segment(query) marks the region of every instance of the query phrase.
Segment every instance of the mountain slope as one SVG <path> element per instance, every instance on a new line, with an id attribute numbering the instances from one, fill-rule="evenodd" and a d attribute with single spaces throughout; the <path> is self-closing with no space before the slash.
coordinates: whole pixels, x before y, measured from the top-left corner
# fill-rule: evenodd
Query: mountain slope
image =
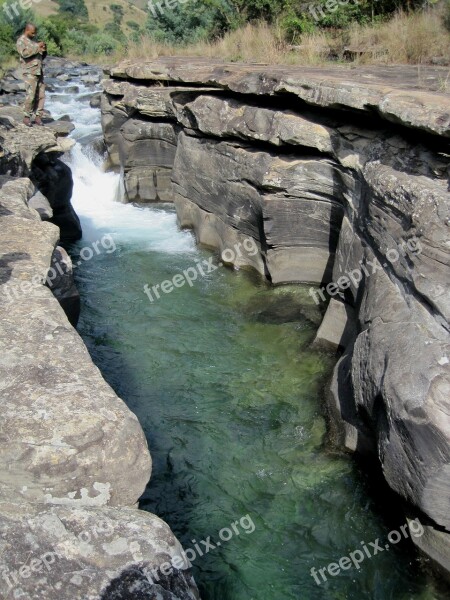
<path id="1" fill-rule="evenodd" d="M 126 25 L 128 21 L 133 21 L 142 26 L 147 18 L 147 11 L 143 8 L 147 6 L 146 0 L 115 0 L 112 2 L 93 0 L 85 0 L 89 15 L 90 22 L 101 28 L 107 23 L 112 21 L 114 13 L 111 9 L 111 5 L 114 4 L 122 6 L 124 13 L 122 28 L 126 34 L 131 30 Z M 46 16 L 57 13 L 58 9 L 57 3 L 52 0 L 42 0 L 37 4 L 33 3 L 32 8 L 37 15 Z"/>

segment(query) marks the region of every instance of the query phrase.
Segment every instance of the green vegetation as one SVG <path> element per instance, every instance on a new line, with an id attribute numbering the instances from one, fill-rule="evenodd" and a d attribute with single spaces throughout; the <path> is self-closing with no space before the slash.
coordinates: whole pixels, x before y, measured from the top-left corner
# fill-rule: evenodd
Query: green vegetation
<path id="1" fill-rule="evenodd" d="M 140 1 L 115 0 L 112 4 L 87 0 L 56 0 L 52 3 L 45 0 L 33 6 L 38 14 L 28 10 L 10 20 L 2 8 L 8 0 L 0 0 L 0 61 L 4 62 L 15 56 L 15 39 L 26 22 L 31 20 L 38 25 L 40 39 L 45 39 L 50 54 L 62 56 L 89 56 L 91 60 L 105 56 L 150 56 L 163 53 L 216 55 L 232 60 L 244 60 L 287 61 L 290 47 L 308 49 L 300 56 L 304 62 L 315 63 L 326 57 L 342 58 L 344 46 L 353 43 L 375 46 L 384 44 L 381 53 L 387 61 L 426 62 L 433 52 L 440 55 L 447 50 L 443 32 L 450 31 L 450 0 L 350 0 L 346 3 L 330 0 L 186 0 L 176 3 L 172 0 L 153 0 L 153 10 L 143 8 L 147 4 Z M 411 23 L 419 26 L 424 34 L 429 35 L 430 26 L 424 26 L 425 20 L 439 30 L 433 38 L 432 48 L 400 48 L 402 59 L 398 55 L 398 47 L 390 55 L 388 35 L 382 35 L 384 30 L 395 33 L 392 23 L 414 37 L 421 32 L 411 31 Z M 232 51 L 229 47 L 234 43 L 236 47 Z M 161 13 L 159 3 L 165 8 Z"/>
<path id="2" fill-rule="evenodd" d="M 443 20 L 444 20 L 444 24 L 447 30 L 450 32 L 450 0 L 445 0 L 445 8 Z"/>
<path id="3" fill-rule="evenodd" d="M 111 21 L 105 25 L 103 30 L 89 23 L 88 10 L 84 0 L 55 0 L 59 6 L 57 13 L 44 18 L 28 10 L 17 15 L 11 13 L 15 18 L 11 20 L 2 6 L 10 3 L 5 0 L 0 0 L 0 55 L 4 62 L 16 56 L 15 41 L 27 22 L 31 21 L 38 26 L 38 38 L 46 41 L 49 54 L 58 56 L 73 55 L 108 55 L 126 45 L 127 40 L 120 27 L 122 7 L 112 4 Z"/>
<path id="4" fill-rule="evenodd" d="M 59 12 L 64 15 L 69 15 L 67 16 L 83 19 L 88 19 L 88 11 L 84 0 L 55 0 L 59 6 Z"/>
<path id="5" fill-rule="evenodd" d="M 365 24 L 383 21 L 399 9 L 410 11 L 421 9 L 424 5 L 424 0 L 359 0 L 355 2 L 350 1 L 341 4 L 336 1 L 330 10 L 326 0 L 305 1 L 293 0 L 191 0 L 184 4 L 180 4 L 172 10 L 165 10 L 162 15 L 155 7 L 156 16 L 150 13 L 145 29 L 159 41 L 182 44 L 195 42 L 199 39 L 215 39 L 225 31 L 234 30 L 249 23 L 263 20 L 280 28 L 285 39 L 291 43 L 297 42 L 300 35 L 317 29 L 344 28 L 354 23 Z"/>

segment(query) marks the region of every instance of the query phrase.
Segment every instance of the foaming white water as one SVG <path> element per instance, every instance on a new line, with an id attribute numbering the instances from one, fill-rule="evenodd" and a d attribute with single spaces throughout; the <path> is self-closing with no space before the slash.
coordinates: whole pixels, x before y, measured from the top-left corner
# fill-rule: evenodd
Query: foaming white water
<path id="1" fill-rule="evenodd" d="M 76 128 L 72 135 L 73 138 L 79 141 L 90 135 L 101 135 L 101 131 L 100 110 L 91 108 L 89 102 L 93 94 L 92 90 L 80 83 L 75 83 L 78 89 L 78 93 L 69 93 L 62 88 L 63 92 L 59 91 L 51 94 L 48 107 L 52 114 L 53 118 L 57 119 L 65 115 L 69 115 L 76 126 Z M 66 87 L 70 87 L 69 83 Z"/>
<path id="2" fill-rule="evenodd" d="M 119 175 L 114 173 L 105 173 L 102 168 L 102 158 L 87 146 L 83 147 L 79 140 L 101 134 L 100 111 L 90 107 L 85 95 L 88 90 L 79 85 L 80 93 L 71 95 L 54 94 L 48 103 L 48 107 L 55 119 L 68 113 L 76 127 L 71 136 L 78 141 L 67 158 L 67 163 L 72 169 L 74 184 L 72 203 L 81 220 L 83 231 L 83 241 L 89 243 L 100 239 L 103 235 L 110 234 L 118 245 L 132 246 L 144 251 L 154 251 L 170 253 L 192 253 L 197 252 L 193 236 L 188 232 L 182 232 L 178 229 L 174 212 L 151 206 L 141 207 L 134 205 L 121 203 L 119 196 Z"/>

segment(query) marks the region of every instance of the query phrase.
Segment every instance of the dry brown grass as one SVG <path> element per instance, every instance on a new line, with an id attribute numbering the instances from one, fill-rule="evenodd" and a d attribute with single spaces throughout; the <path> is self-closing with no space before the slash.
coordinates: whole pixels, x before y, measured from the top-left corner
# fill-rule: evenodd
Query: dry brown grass
<path id="1" fill-rule="evenodd" d="M 370 54 L 363 55 L 360 60 L 364 62 L 378 63 L 421 64 L 429 62 L 434 57 L 444 57 L 450 60 L 450 33 L 444 28 L 440 10 L 429 10 L 409 15 L 402 12 L 397 13 L 391 20 L 377 27 L 352 27 L 349 32 L 351 46 L 359 47 L 371 50 Z"/>
<path id="2" fill-rule="evenodd" d="M 2 57 L 0 63 L 0 79 L 5 75 L 8 70 L 17 68 L 19 65 L 19 60 L 14 57 L 10 57 L 6 58 Z"/>
<path id="3" fill-rule="evenodd" d="M 209 58 L 217 58 L 233 62 L 253 62 L 271 64 L 289 64 L 318 65 L 325 64 L 332 59 L 343 60 L 345 47 L 363 51 L 354 61 L 358 63 L 371 64 L 426 64 L 436 57 L 450 59 L 450 35 L 443 25 L 440 8 L 435 8 L 427 11 L 410 15 L 400 12 L 387 22 L 372 26 L 355 25 L 346 31 L 332 32 L 319 31 L 302 36 L 299 46 L 292 49 L 283 40 L 281 31 L 264 23 L 249 24 L 239 30 L 228 33 L 221 39 L 211 43 L 203 42 L 187 46 L 175 46 L 153 42 L 145 38 L 138 44 L 130 44 L 126 54 L 126 58 L 156 58 L 160 56 L 195 56 Z M 111 62 L 123 58 L 123 53 L 111 58 Z"/>
<path id="4" fill-rule="evenodd" d="M 269 26 L 266 23 L 262 22 L 257 24 L 248 24 L 244 27 L 238 30 L 226 34 L 223 38 L 212 44 L 199 44 L 198 53 L 212 58 L 218 57 L 222 57 L 232 61 L 272 63 L 279 62 L 284 58 L 286 50 L 281 34 L 277 29 Z"/>

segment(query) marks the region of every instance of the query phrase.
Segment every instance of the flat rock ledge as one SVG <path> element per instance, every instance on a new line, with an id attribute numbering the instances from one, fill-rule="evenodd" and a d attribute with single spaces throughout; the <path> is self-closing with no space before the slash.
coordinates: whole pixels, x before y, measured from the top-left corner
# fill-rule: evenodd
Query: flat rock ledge
<path id="1" fill-rule="evenodd" d="M 55 159 L 71 145 L 63 143 L 55 131 L 47 128 L 29 130 L 14 120 L 10 109 L 0 110 L 0 348 L 0 400 L 2 407 L 0 427 L 0 597 L 48 600 L 98 600 L 157 597 L 166 600 L 196 600 L 199 596 L 180 545 L 166 524 L 156 517 L 135 507 L 151 475 L 151 458 L 143 431 L 136 417 L 104 380 L 92 361 L 84 344 L 67 317 L 77 304 L 70 258 L 59 245 L 61 230 L 52 221 L 54 210 L 45 196 L 39 193 L 30 178 L 36 179 L 36 167 L 44 179 L 50 173 L 57 195 L 64 192 L 67 173 L 62 167 L 55 170 Z M 60 264 L 59 277 L 46 286 L 49 268 Z M 58 182 L 54 175 L 59 173 L 63 180 Z"/>
<path id="2" fill-rule="evenodd" d="M 180 226 L 193 228 L 200 243 L 218 249 L 224 262 L 255 269 L 274 284 L 309 283 L 311 295 L 328 310 L 314 342 L 337 352 L 338 358 L 327 401 L 331 441 L 342 449 L 377 458 L 387 482 L 405 507 L 405 513 L 420 519 L 426 528 L 419 547 L 443 573 L 450 575 L 450 293 L 449 258 L 450 96 L 440 86 L 445 73 L 438 68 L 390 67 L 316 69 L 281 66 L 230 64 L 201 59 L 162 58 L 148 61 L 125 61 L 110 69 L 110 78 L 103 82 L 102 122 L 111 165 L 121 168 L 123 187 L 131 202 L 175 201 Z M 226 257 L 239 246 L 242 250 L 230 261 Z"/>
<path id="3" fill-rule="evenodd" d="M 153 81 L 213 87 L 244 95 L 270 96 L 291 96 L 310 105 L 320 107 L 354 109 L 370 114 L 378 113 L 385 119 L 433 133 L 450 137 L 450 112 L 444 94 L 438 92 L 449 71 L 444 67 L 426 67 L 420 72 L 416 66 L 351 68 L 347 67 L 320 68 L 257 64 L 232 64 L 194 58 L 187 59 L 170 57 L 147 61 L 124 61 L 111 69 L 111 76 L 115 79 L 126 79 L 148 83 Z"/>

